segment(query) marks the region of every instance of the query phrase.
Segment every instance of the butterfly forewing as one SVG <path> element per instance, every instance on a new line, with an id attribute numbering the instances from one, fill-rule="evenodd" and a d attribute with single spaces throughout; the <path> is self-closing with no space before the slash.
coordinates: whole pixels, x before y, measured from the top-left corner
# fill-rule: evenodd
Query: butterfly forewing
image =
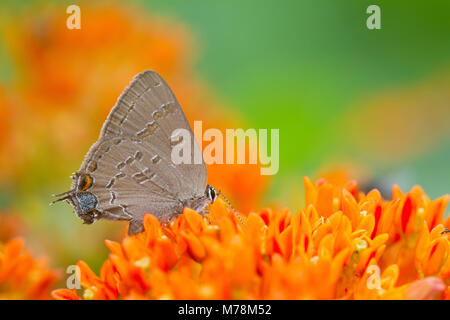
<path id="1" fill-rule="evenodd" d="M 184 129 L 189 131 L 192 137 L 194 137 L 188 122 L 173 92 L 163 78 L 154 71 L 148 70 L 136 76 L 127 89 L 123 92 L 118 101 L 110 113 L 101 131 L 101 137 L 116 136 L 128 136 L 139 139 L 142 143 L 150 148 L 157 148 L 158 154 L 164 159 L 171 162 L 170 157 L 172 151 L 171 138 L 173 132 L 177 129 Z M 188 196 L 193 191 L 203 193 L 206 186 L 206 168 L 201 157 L 202 164 L 179 164 L 174 169 L 186 179 L 180 197 Z M 192 155 L 198 147 L 197 142 L 193 138 Z"/>

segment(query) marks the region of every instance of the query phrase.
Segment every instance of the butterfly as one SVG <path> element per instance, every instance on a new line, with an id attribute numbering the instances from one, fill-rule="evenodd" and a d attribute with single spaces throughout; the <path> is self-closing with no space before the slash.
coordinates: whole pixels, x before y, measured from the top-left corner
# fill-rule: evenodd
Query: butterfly
<path id="1" fill-rule="evenodd" d="M 171 152 L 174 145 L 181 143 L 182 139 L 174 141 L 173 132 L 178 129 L 188 130 L 191 135 L 191 150 L 201 153 L 185 115 L 172 90 L 159 74 L 150 69 L 137 75 L 121 95 L 109 114 L 101 130 L 98 140 L 92 145 L 79 170 L 72 176 L 73 180 L 71 190 L 54 196 L 61 197 L 53 202 L 65 201 L 71 204 L 77 215 L 88 225 L 100 219 L 129 221 L 128 234 L 134 235 L 144 231 L 143 219 L 144 213 L 151 213 L 161 222 L 167 222 L 181 213 L 186 206 L 200 212 L 215 201 L 220 194 L 211 186 L 207 184 L 207 170 L 203 158 L 200 164 L 174 163 L 171 159 Z"/>

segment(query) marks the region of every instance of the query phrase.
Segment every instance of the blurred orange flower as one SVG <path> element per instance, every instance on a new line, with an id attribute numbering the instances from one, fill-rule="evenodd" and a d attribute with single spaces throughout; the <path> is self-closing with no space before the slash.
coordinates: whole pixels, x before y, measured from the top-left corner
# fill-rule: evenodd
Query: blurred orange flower
<path id="1" fill-rule="evenodd" d="M 0 244 L 0 300 L 7 299 L 46 299 L 50 298 L 50 290 L 52 286 L 58 278 L 58 274 L 48 268 L 45 260 L 35 260 L 29 252 L 24 247 L 24 241 L 20 238 L 15 238 L 4 244 Z"/>
<path id="2" fill-rule="evenodd" d="M 127 236 L 119 243 L 107 240 L 106 244 L 111 252 L 97 276 L 84 261 L 78 261 L 83 289 L 80 294 L 74 290 L 60 289 L 53 291 L 55 299 L 353 299 L 424 299 L 449 298 L 450 269 L 449 248 L 449 233 L 442 232 L 450 220 L 443 221 L 443 213 L 450 197 L 448 195 L 431 202 L 418 186 L 405 194 L 394 185 L 392 201 L 383 200 L 377 189 L 365 194 L 358 191 L 354 180 L 341 187 L 332 185 L 323 179 L 314 184 L 305 177 L 306 208 L 294 215 L 286 209 L 276 213 L 266 209 L 243 218 L 244 224 L 220 199 L 213 204 L 206 219 L 196 212 L 188 209 L 167 227 L 162 227 L 154 216 L 147 214 L 144 219 L 145 231 L 137 236 Z"/>
<path id="3" fill-rule="evenodd" d="M 98 136 L 102 124 L 120 94 L 136 74 L 147 69 L 153 69 L 162 75 L 171 86 L 192 124 L 195 119 L 205 121 L 204 129 L 235 127 L 241 121 L 231 111 L 223 112 L 224 108 L 213 96 L 210 88 L 194 75 L 195 44 L 187 27 L 179 22 L 148 13 L 137 4 L 125 4 L 115 1 L 101 1 L 95 5 L 86 0 L 82 5 L 82 27 L 78 30 L 69 30 L 66 26 L 66 6 L 59 4 L 47 6 L 36 3 L 6 14 L 0 22 L 0 33 L 5 50 L 12 59 L 14 75 L 9 83 L 0 83 L 0 182 L 5 189 L 12 185 L 20 191 L 42 191 L 42 180 L 48 184 L 59 183 L 78 167 L 83 155 Z M 259 175 L 259 166 L 212 165 L 209 176 L 211 184 L 220 180 L 224 193 L 245 211 L 255 206 L 265 187 L 267 178 Z M 244 171 L 254 178 L 247 183 L 237 179 Z M 6 6 L 3 11 L 7 12 L 12 9 Z"/>
<path id="4" fill-rule="evenodd" d="M 25 230 L 23 221 L 19 218 L 19 214 L 13 212 L 9 212 L 4 210 L 0 212 L 0 243 L 9 241 L 13 238 L 23 234 Z"/>

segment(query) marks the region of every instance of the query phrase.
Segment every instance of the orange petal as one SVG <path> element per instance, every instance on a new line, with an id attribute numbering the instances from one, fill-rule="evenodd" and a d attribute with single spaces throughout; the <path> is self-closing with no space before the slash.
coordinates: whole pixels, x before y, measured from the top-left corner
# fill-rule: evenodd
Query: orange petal
<path id="1" fill-rule="evenodd" d="M 438 272 L 447 259 L 449 251 L 449 243 L 447 239 L 439 238 L 431 242 L 431 246 L 429 252 L 428 261 L 426 261 L 426 266 L 423 271 L 427 275 L 432 275 Z"/>
<path id="2" fill-rule="evenodd" d="M 304 180 L 305 194 L 305 200 L 306 206 L 312 204 L 314 205 L 316 201 L 317 197 L 317 193 L 316 188 L 309 178 L 305 176 L 303 180 Z"/>
<path id="3" fill-rule="evenodd" d="M 363 249 L 360 254 L 361 255 L 359 260 L 355 269 L 357 272 L 361 273 L 366 269 L 369 264 L 370 260 L 374 260 L 376 265 L 375 255 L 376 257 L 376 249 L 372 248 L 366 248 L 368 249 Z"/>
<path id="4" fill-rule="evenodd" d="M 415 263 L 421 265 L 424 260 L 427 256 L 428 252 L 428 247 L 430 244 L 430 234 L 428 230 L 427 222 L 425 221 L 424 221 L 420 230 L 418 239 L 416 244 L 415 253 Z"/>
<path id="5" fill-rule="evenodd" d="M 411 224 L 415 224 L 414 218 L 416 217 L 414 216 L 415 210 L 415 204 L 413 199 L 412 198 L 411 194 L 408 193 L 407 195 L 402 202 L 399 208 L 398 209 L 398 218 L 400 229 L 403 233 L 407 233 L 409 231 Z"/>
<path id="6" fill-rule="evenodd" d="M 318 191 L 317 198 L 315 205 L 317 210 L 319 214 L 325 217 L 328 217 L 334 213 L 333 200 L 333 188 L 331 184 L 326 183 L 318 187 Z"/>
<path id="7" fill-rule="evenodd" d="M 437 225 L 443 223 L 443 220 L 446 207 L 448 204 L 450 197 L 449 195 L 445 195 L 440 198 L 433 201 L 427 206 L 424 217 L 428 224 L 430 228 L 431 229 L 435 227 Z"/>
<path id="8" fill-rule="evenodd" d="M 260 216 L 254 213 L 250 213 L 248 217 L 247 222 L 245 228 L 245 232 L 244 234 L 247 239 L 256 247 L 260 248 L 262 245 L 263 237 L 265 228 L 266 228 L 264 221 Z"/>
<path id="9" fill-rule="evenodd" d="M 105 243 L 107 247 L 108 247 L 111 252 L 112 253 L 119 256 L 123 256 L 122 246 L 118 243 L 114 241 L 109 240 L 105 240 Z"/>
<path id="10" fill-rule="evenodd" d="M 318 256 L 321 257 L 330 257 L 330 258 L 334 256 L 334 247 L 335 239 L 332 234 L 327 234 L 327 235 L 323 237 L 319 244 L 317 251 Z"/>
<path id="11" fill-rule="evenodd" d="M 161 230 L 160 224 L 156 217 L 151 214 L 145 214 L 144 217 L 143 224 L 144 222 L 146 243 L 150 245 L 155 241 L 160 234 L 160 228 Z"/>
<path id="12" fill-rule="evenodd" d="M 366 230 L 368 235 L 370 236 L 372 233 L 374 229 L 375 223 L 375 216 L 373 215 L 366 215 L 365 217 L 364 215 L 356 229 L 357 230 Z"/>
<path id="13" fill-rule="evenodd" d="M 106 260 L 102 266 L 100 272 L 100 276 L 102 280 L 103 280 L 105 284 L 111 292 L 113 296 L 117 298 L 118 294 L 117 287 L 117 283 L 113 266 L 110 260 Z"/>
<path id="14" fill-rule="evenodd" d="M 197 234 L 201 233 L 205 226 L 205 222 L 202 216 L 197 212 L 191 209 L 187 208 L 185 208 L 183 214 L 186 220 L 188 225 L 194 234 L 199 235 Z"/>
<path id="15" fill-rule="evenodd" d="M 293 248 L 292 230 L 292 226 L 288 226 L 280 235 L 280 242 L 284 257 L 289 258 L 291 257 Z"/>
<path id="16" fill-rule="evenodd" d="M 381 219 L 382 211 L 382 207 L 379 203 L 378 205 L 376 205 L 374 212 L 374 228 L 371 236 L 372 238 L 379 234 L 378 230 L 380 229 L 379 226 L 380 221 Z"/>
<path id="17" fill-rule="evenodd" d="M 394 222 L 395 218 L 395 214 L 397 211 L 397 209 L 400 204 L 400 200 L 395 200 L 397 201 L 393 201 L 389 202 L 382 212 L 377 230 L 377 233 L 387 233 L 391 234 L 391 230 L 394 228 L 395 224 Z"/>
<path id="18" fill-rule="evenodd" d="M 77 265 L 80 269 L 80 277 L 81 277 L 80 281 L 82 285 L 86 288 L 93 286 L 95 286 L 99 283 L 100 279 L 99 278 L 90 268 L 87 264 L 87 263 L 81 260 L 77 262 Z"/>
<path id="19" fill-rule="evenodd" d="M 164 236 L 157 240 L 154 248 L 153 255 L 154 262 L 158 268 L 166 271 L 170 269 L 175 265 L 178 260 L 178 256 L 175 250 L 174 244 L 172 242 L 168 237 Z"/>
<path id="20" fill-rule="evenodd" d="M 394 184 L 392 188 L 392 200 L 402 199 L 404 197 L 404 193 L 401 190 L 398 185 Z"/>
<path id="21" fill-rule="evenodd" d="M 352 229 L 355 230 L 357 225 L 358 225 L 359 221 L 360 212 L 359 207 L 355 199 L 351 193 L 345 189 L 343 189 L 342 192 L 343 199 L 342 200 L 342 208 L 343 214 L 347 216 L 351 222 L 352 226 Z"/>
<path id="22" fill-rule="evenodd" d="M 389 235 L 385 233 L 379 235 L 372 240 L 370 244 L 371 246 L 376 248 L 386 243 L 389 237 Z"/>
<path id="23" fill-rule="evenodd" d="M 62 289 L 52 290 L 51 294 L 55 299 L 60 300 L 81 300 L 81 299 L 76 292 L 76 290 Z"/>
<path id="24" fill-rule="evenodd" d="M 271 209 L 267 208 L 263 209 L 259 212 L 259 215 L 263 220 L 267 226 L 271 223 L 272 213 Z"/>
<path id="25" fill-rule="evenodd" d="M 356 198 L 357 192 L 357 182 L 355 180 L 351 180 L 346 184 L 345 189 L 349 191 L 352 195 L 352 196 Z"/>
<path id="26" fill-rule="evenodd" d="M 339 252 L 335 257 L 332 262 L 330 274 L 330 281 L 333 283 L 337 281 L 340 277 L 341 276 L 345 261 L 347 260 L 350 251 L 349 248 L 345 248 L 345 249 Z"/>
<path id="27" fill-rule="evenodd" d="M 183 232 L 182 235 L 183 237 L 186 241 L 188 246 L 187 247 L 187 251 L 191 258 L 198 262 L 202 261 L 206 256 L 206 251 L 202 243 L 201 242 L 194 234 L 190 233 Z"/>

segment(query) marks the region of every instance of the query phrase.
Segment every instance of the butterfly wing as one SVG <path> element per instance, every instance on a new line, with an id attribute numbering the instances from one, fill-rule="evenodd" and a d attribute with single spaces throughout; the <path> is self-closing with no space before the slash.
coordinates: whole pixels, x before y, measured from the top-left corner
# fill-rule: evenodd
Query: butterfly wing
<path id="1" fill-rule="evenodd" d="M 99 210 L 105 218 L 137 221 L 137 225 L 129 227 L 139 231 L 142 226 L 142 215 L 148 212 L 152 213 L 161 221 L 165 221 L 182 208 L 182 201 L 205 193 L 207 173 L 203 158 L 201 164 L 174 164 L 171 159 L 172 145 L 170 140 L 175 129 L 184 129 L 189 131 L 192 137 L 191 150 L 199 153 L 199 148 L 188 122 L 175 96 L 165 81 L 154 71 L 145 71 L 137 76 L 121 95 L 102 128 L 99 140 L 92 146 L 81 166 L 80 173 L 86 173 L 93 177 L 94 183 L 89 191 L 97 196 Z"/>
<path id="2" fill-rule="evenodd" d="M 172 151 L 171 136 L 176 129 L 183 129 L 188 130 L 193 138 L 191 147 L 192 153 L 197 152 L 201 153 L 190 126 L 173 92 L 163 78 L 154 71 L 148 70 L 137 75 L 121 95 L 108 117 L 101 131 L 101 138 L 107 138 L 113 136 L 124 136 L 140 140 L 145 147 L 156 150 L 159 156 L 165 161 L 170 161 L 170 156 Z M 180 164 L 173 167 L 183 179 L 184 183 L 174 190 L 182 198 L 190 197 L 193 193 L 198 196 L 205 192 L 207 176 L 206 167 L 201 157 L 201 164 Z"/>

